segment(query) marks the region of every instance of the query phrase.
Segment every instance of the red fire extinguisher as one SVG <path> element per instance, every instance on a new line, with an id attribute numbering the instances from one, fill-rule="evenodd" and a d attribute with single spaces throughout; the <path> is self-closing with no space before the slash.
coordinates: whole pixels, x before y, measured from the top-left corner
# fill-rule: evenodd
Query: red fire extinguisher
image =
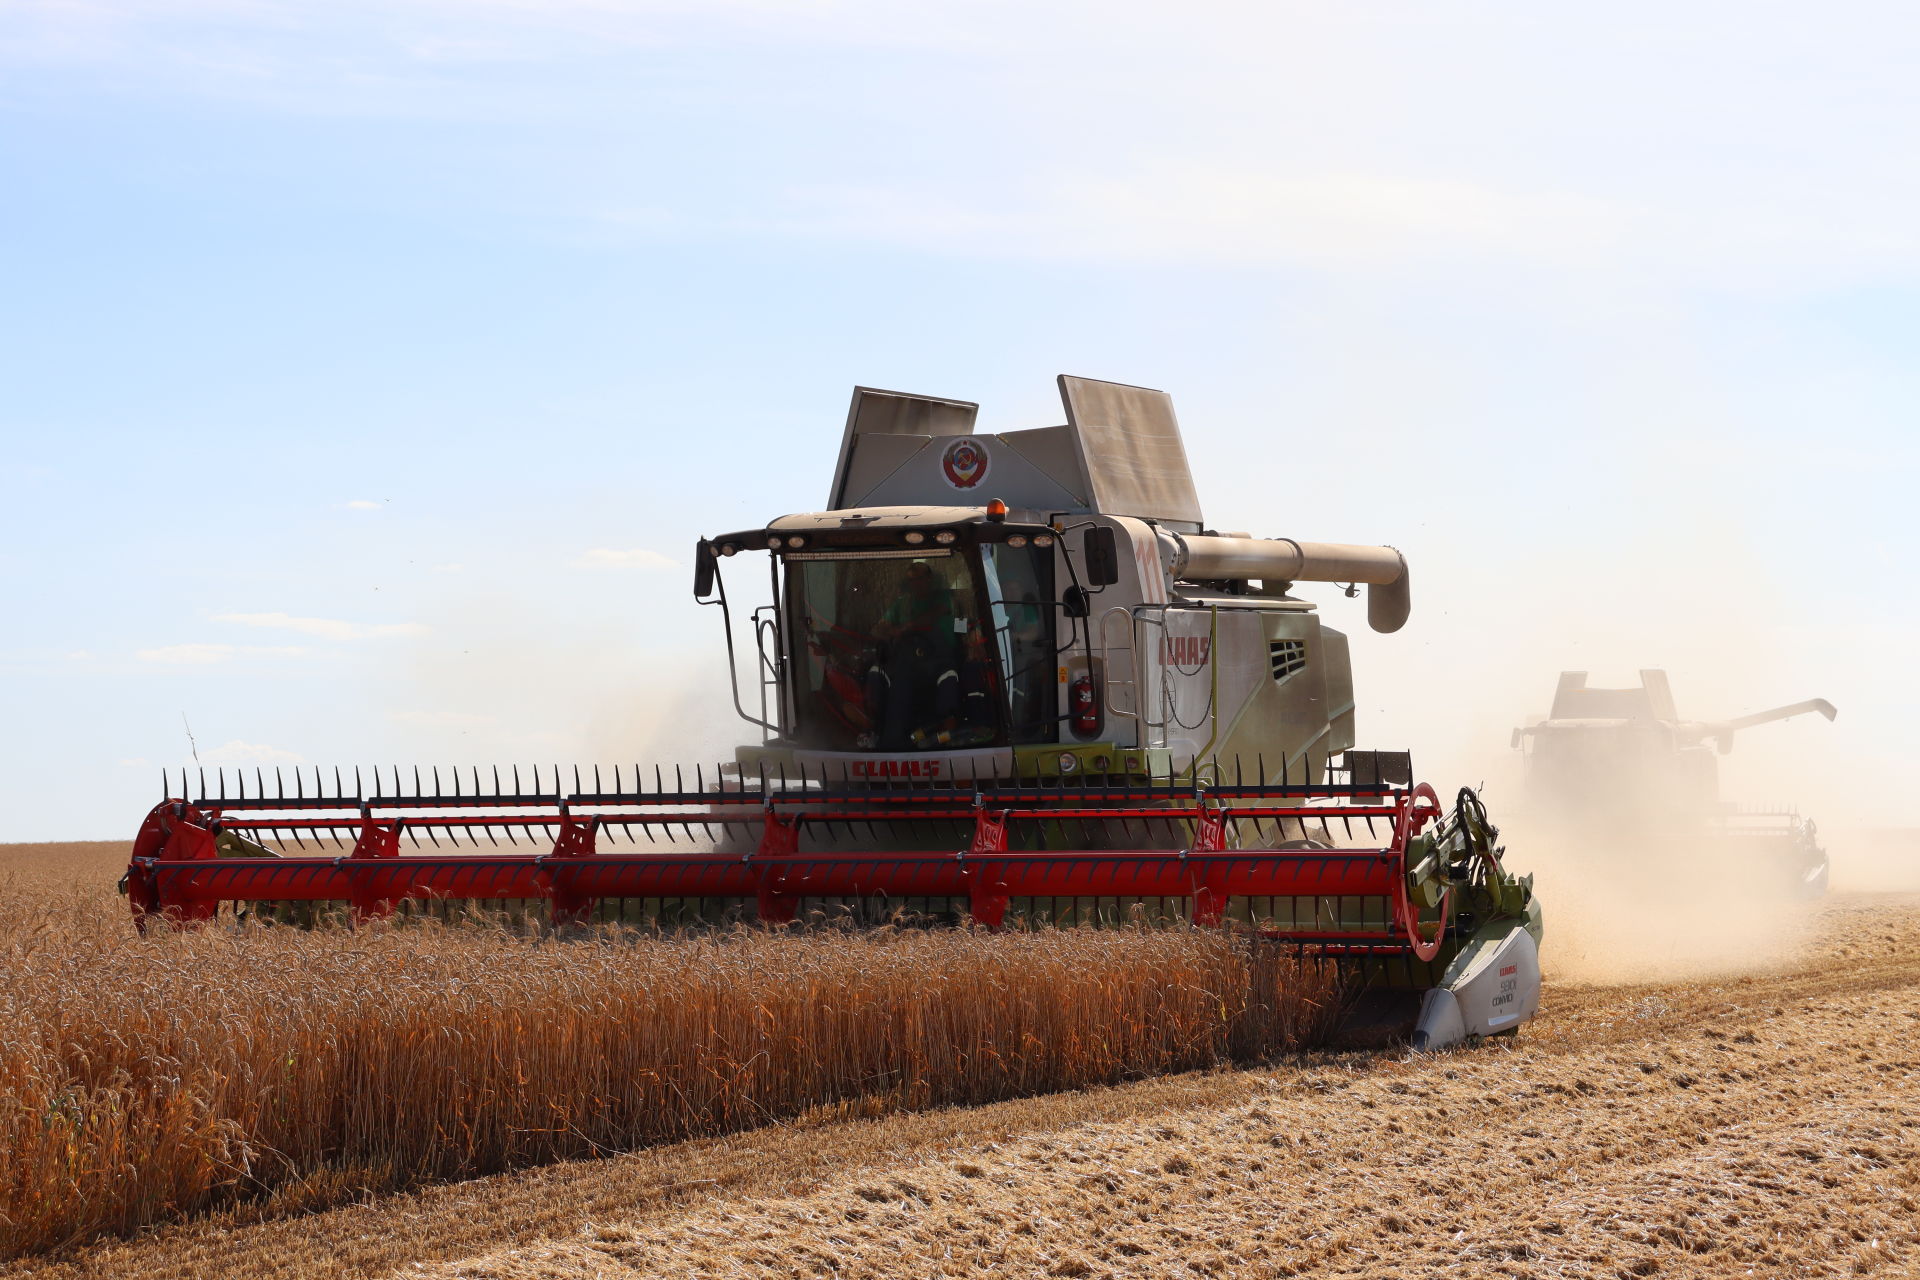
<path id="1" fill-rule="evenodd" d="M 1102 721 L 1102 713 L 1095 684 L 1090 674 L 1082 673 L 1073 680 L 1070 686 L 1070 701 L 1073 733 L 1079 738 L 1092 738 L 1099 733 Z"/>

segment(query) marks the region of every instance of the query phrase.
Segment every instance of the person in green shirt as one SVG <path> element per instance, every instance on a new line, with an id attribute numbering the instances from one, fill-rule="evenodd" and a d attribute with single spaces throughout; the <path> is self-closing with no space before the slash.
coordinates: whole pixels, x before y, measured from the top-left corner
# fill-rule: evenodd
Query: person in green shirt
<path id="1" fill-rule="evenodd" d="M 880 643 L 880 660 L 869 670 L 866 681 L 867 709 L 873 728 L 870 742 L 863 734 L 862 747 L 890 750 L 906 750 L 915 716 L 952 717 L 958 708 L 959 694 L 957 619 L 950 590 L 926 561 L 914 561 L 908 568 L 904 591 L 889 603 L 873 634 Z"/>
<path id="2" fill-rule="evenodd" d="M 950 647 L 954 618 L 951 594 L 934 576 L 931 566 L 926 561 L 915 561 L 908 568 L 905 591 L 889 604 L 875 633 L 882 640 L 891 640 L 901 636 L 920 638 L 938 636 Z"/>

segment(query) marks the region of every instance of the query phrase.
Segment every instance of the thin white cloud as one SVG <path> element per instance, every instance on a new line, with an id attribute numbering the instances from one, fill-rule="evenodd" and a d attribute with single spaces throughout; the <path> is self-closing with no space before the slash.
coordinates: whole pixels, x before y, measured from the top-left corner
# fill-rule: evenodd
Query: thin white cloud
<path id="1" fill-rule="evenodd" d="M 191 643 L 138 650 L 135 656 L 139 661 L 166 664 L 201 665 L 221 663 L 237 659 L 306 657 L 312 650 L 295 646 L 245 646 L 216 643 Z"/>
<path id="2" fill-rule="evenodd" d="M 670 569 L 678 567 L 678 562 L 656 551 L 644 548 L 624 549 L 594 548 L 585 552 L 577 562 L 584 567 L 627 569 Z"/>
<path id="3" fill-rule="evenodd" d="M 227 613 L 213 615 L 213 620 L 250 627 L 287 630 L 332 640 L 355 640 L 426 634 L 428 628 L 422 623 L 359 623 L 343 620 L 290 615 L 283 612 Z"/>
<path id="4" fill-rule="evenodd" d="M 263 744 L 251 743 L 235 739 L 202 753 L 200 759 L 202 763 L 212 765 L 297 765 L 306 762 L 299 754 Z"/>
<path id="5" fill-rule="evenodd" d="M 362 499 L 354 499 L 345 503 L 346 508 L 352 510 L 379 510 L 383 504 L 374 501 Z"/>
<path id="6" fill-rule="evenodd" d="M 490 715 L 458 712 L 417 710 L 389 712 L 388 718 L 394 722 L 418 727 L 471 729 L 490 726 L 497 723 L 497 717 Z"/>
<path id="7" fill-rule="evenodd" d="M 1124 172 L 1092 170 L 1060 179 L 1031 180 L 982 200 L 956 188 L 913 184 L 798 188 L 788 191 L 762 229 L 770 233 L 898 243 L 910 248 L 971 257 L 1128 262 L 1214 262 L 1329 270 L 1450 268 L 1466 264 L 1608 272 L 1625 267 L 1740 281 L 1920 268 L 1920 244 L 1906 228 L 1916 200 L 1854 201 L 1850 195 L 1805 194 L 1730 218 L 1722 205 L 1645 192 L 1604 194 L 1489 182 L 1404 177 L 1390 171 L 1281 174 L 1255 167 L 1169 161 L 1140 163 Z"/>
<path id="8" fill-rule="evenodd" d="M 1462 181 L 1416 180 L 1385 174 L 1345 173 L 1281 176 L 1248 169 L 1171 164 L 1114 175 L 1087 173 L 1034 185 L 1013 196 L 975 203 L 951 188 L 877 187 L 802 190 L 791 193 L 790 209 L 809 210 L 779 229 L 809 234 L 887 240 L 938 251 L 991 256 L 1139 260 L 1213 260 L 1302 265 L 1336 262 L 1349 265 L 1490 256 L 1526 260 L 1586 260 L 1624 239 L 1630 221 L 1627 211 L 1575 194 L 1510 190 Z"/>

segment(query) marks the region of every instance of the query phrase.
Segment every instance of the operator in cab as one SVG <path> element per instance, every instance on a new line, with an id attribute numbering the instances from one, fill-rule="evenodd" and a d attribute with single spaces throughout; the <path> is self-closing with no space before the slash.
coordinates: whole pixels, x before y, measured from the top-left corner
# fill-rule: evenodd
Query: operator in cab
<path id="1" fill-rule="evenodd" d="M 959 634 L 966 624 L 955 614 L 951 590 L 938 579 L 928 561 L 914 561 L 908 566 L 904 591 L 890 603 L 873 633 L 880 644 L 879 660 L 866 674 L 866 705 L 874 730 L 861 736 L 860 747 L 899 751 L 909 748 L 910 732 L 917 719 L 950 720 L 960 707 Z"/>

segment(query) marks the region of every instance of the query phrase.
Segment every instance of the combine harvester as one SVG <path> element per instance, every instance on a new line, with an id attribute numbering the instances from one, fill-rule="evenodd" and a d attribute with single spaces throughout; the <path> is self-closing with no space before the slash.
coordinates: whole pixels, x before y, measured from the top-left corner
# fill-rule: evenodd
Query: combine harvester
<path id="1" fill-rule="evenodd" d="M 1463 789 L 1450 809 L 1412 775 L 1408 754 L 1356 751 L 1348 641 L 1291 592 L 1297 582 L 1365 584 L 1370 625 L 1391 633 L 1410 615 L 1408 568 L 1397 550 L 1222 534 L 1205 528 L 1169 396 L 1154 390 L 1062 376 L 1066 425 L 982 436 L 972 403 L 856 389 L 827 508 L 698 542 L 694 594 L 722 618 L 736 707 L 762 738 L 719 769 L 384 771 L 179 779 L 140 830 L 126 884 L 137 920 L 209 921 L 223 904 L 340 903 L 361 919 L 427 900 L 544 901 L 553 925 L 620 919 L 665 927 L 712 921 L 913 915 L 990 927 L 1181 918 L 1201 927 L 1227 926 L 1337 960 L 1365 977 L 1375 1004 L 1419 1005 L 1415 1043 L 1431 1046 L 1513 1030 L 1537 1009 L 1539 913 L 1529 878 L 1509 874 L 1478 796 Z M 768 601 L 750 610 L 731 604 L 723 569 L 764 554 Z"/>
<path id="2" fill-rule="evenodd" d="M 1738 731 L 1811 711 L 1833 721 L 1837 709 L 1825 699 L 1812 699 L 1724 721 L 1680 721 L 1665 670 L 1644 669 L 1638 687 L 1607 689 L 1588 687 L 1586 672 L 1562 672 L 1549 717 L 1513 731 L 1512 746 L 1525 750 L 1530 807 L 1576 829 L 1604 832 L 1609 849 L 1650 839 L 1656 847 L 1673 843 L 1726 852 L 1750 869 L 1757 887 L 1784 886 L 1797 896 L 1816 897 L 1826 892 L 1830 867 L 1813 823 L 1790 809 L 1740 807 L 1720 801 L 1716 753 L 1727 754 Z"/>

